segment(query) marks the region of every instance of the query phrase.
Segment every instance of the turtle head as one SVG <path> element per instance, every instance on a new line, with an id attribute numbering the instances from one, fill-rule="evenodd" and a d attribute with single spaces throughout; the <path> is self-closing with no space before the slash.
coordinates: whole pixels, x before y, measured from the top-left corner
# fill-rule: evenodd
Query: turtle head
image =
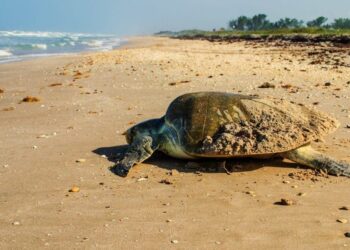
<path id="1" fill-rule="evenodd" d="M 130 144 L 137 138 L 139 138 L 145 136 L 151 136 L 153 140 L 157 140 L 161 132 L 161 131 L 163 124 L 163 118 L 159 118 L 161 119 L 153 119 L 142 122 L 137 124 L 129 129 L 122 134 L 125 135 L 127 143 Z"/>

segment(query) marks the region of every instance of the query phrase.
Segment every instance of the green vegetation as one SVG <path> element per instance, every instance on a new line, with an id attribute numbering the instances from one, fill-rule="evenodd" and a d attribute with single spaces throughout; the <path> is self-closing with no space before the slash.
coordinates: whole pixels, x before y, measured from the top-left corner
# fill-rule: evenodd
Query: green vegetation
<path id="1" fill-rule="evenodd" d="M 350 18 L 341 18 L 335 19 L 333 23 L 327 24 L 326 23 L 328 19 L 326 17 L 320 16 L 313 20 L 309 21 L 304 26 L 304 21 L 293 18 L 282 18 L 275 22 L 271 22 L 267 19 L 267 15 L 263 14 L 257 14 L 250 18 L 246 16 L 241 16 L 236 19 L 232 19 L 228 24 L 229 28 L 233 30 L 242 31 L 254 31 L 263 30 L 286 29 L 294 29 L 308 27 L 313 28 L 336 29 L 350 29 Z"/>
<path id="2" fill-rule="evenodd" d="M 226 30 L 213 31 L 193 30 L 185 30 L 177 32 L 166 31 L 156 33 L 155 35 L 162 36 L 181 37 L 185 37 L 185 36 L 189 37 L 202 36 L 206 37 L 215 36 L 223 37 L 230 36 L 242 36 L 240 37 L 258 35 L 262 37 L 266 36 L 275 35 L 293 35 L 297 34 L 312 35 L 330 36 L 339 35 L 350 35 L 350 29 L 328 29 L 324 28 L 304 27 L 301 28 L 284 28 L 263 30 L 251 31 Z"/>
<path id="3" fill-rule="evenodd" d="M 245 16 L 241 16 L 236 19 L 229 21 L 229 27 L 234 30 L 245 31 L 267 30 L 270 29 L 293 28 L 299 28 L 303 26 L 303 21 L 295 19 L 296 18 L 284 18 L 277 21 L 273 23 L 271 22 L 267 19 L 267 15 L 263 14 L 257 14 L 259 15 L 255 15 L 251 18 Z"/>
<path id="4" fill-rule="evenodd" d="M 333 24 L 332 25 L 333 28 L 340 29 L 350 29 L 350 18 L 337 18 L 339 19 L 335 19 Z"/>
<path id="5" fill-rule="evenodd" d="M 257 35 L 261 38 L 269 36 L 290 35 L 309 35 L 332 36 L 350 35 L 350 18 L 337 18 L 331 23 L 327 23 L 328 19 L 326 17 L 320 16 L 313 20 L 306 22 L 293 18 L 282 18 L 275 22 L 268 21 L 267 15 L 263 14 L 258 14 L 251 17 L 241 16 L 228 22 L 228 29 L 221 28 L 220 30 L 207 31 L 194 29 L 192 30 L 185 30 L 177 32 L 167 31 L 162 31 L 155 34 L 161 36 L 184 37 L 240 37 L 242 38 Z"/>
<path id="6" fill-rule="evenodd" d="M 307 26 L 310 27 L 323 27 L 327 21 L 328 19 L 325 17 L 321 16 L 319 17 L 314 20 L 307 22 Z"/>

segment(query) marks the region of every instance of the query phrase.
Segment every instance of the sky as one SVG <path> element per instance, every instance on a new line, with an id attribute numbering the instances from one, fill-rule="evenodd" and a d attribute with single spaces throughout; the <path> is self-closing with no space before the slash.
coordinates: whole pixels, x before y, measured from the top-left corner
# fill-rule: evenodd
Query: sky
<path id="1" fill-rule="evenodd" d="M 0 30 L 47 31 L 96 33 L 116 34 L 120 36 L 131 35 L 140 35 L 151 34 L 163 30 L 170 30 L 175 31 L 194 28 L 210 30 L 214 28 L 227 27 L 228 21 L 241 15 L 251 16 L 260 13 L 267 14 L 270 22 L 285 17 L 293 17 L 307 21 L 322 15 L 327 17 L 331 20 L 340 17 L 350 18 L 350 0 L 229 0 L 111 0 L 0 0 Z"/>

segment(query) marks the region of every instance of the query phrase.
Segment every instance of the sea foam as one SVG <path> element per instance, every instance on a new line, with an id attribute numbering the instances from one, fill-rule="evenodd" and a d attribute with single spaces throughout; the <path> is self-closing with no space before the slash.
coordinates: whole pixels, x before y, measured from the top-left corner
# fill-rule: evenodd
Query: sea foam
<path id="1" fill-rule="evenodd" d="M 0 57 L 7 57 L 12 55 L 13 54 L 5 50 L 0 50 Z"/>
<path id="2" fill-rule="evenodd" d="M 70 33 L 64 32 L 42 32 L 22 31 L 18 31 L 0 31 L 0 62 L 17 61 L 40 56 L 45 56 L 61 54 L 69 54 L 84 51 L 104 51 L 113 49 L 119 46 L 123 41 L 117 37 L 112 35 L 96 34 Z"/>
<path id="3" fill-rule="evenodd" d="M 48 46 L 46 45 L 48 44 L 32 44 L 32 47 L 34 48 L 43 49 L 41 50 L 46 50 Z"/>

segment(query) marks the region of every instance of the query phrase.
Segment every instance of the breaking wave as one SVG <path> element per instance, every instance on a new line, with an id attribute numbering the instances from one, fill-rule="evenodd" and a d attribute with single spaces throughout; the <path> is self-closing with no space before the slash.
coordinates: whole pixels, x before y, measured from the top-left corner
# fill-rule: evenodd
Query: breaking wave
<path id="1" fill-rule="evenodd" d="M 111 50 L 120 46 L 124 41 L 114 35 L 94 34 L 75 33 L 57 32 L 38 32 L 16 31 L 0 31 L 0 63 L 23 60 L 29 58 L 41 56 L 45 56 L 75 53 L 85 51 L 104 51 Z"/>
<path id="2" fill-rule="evenodd" d="M 12 55 L 11 53 L 5 50 L 0 50 L 0 57 L 8 57 Z"/>

